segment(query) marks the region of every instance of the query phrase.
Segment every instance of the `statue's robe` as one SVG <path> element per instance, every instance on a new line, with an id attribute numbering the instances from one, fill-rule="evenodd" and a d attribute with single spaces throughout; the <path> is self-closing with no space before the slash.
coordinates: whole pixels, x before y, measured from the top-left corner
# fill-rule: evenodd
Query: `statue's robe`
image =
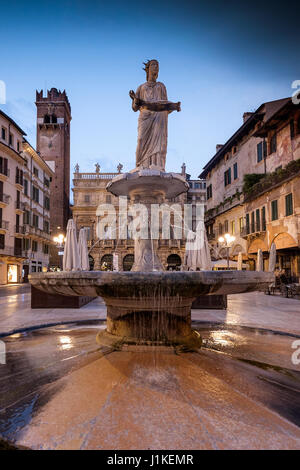
<path id="1" fill-rule="evenodd" d="M 138 139 L 136 153 L 136 166 L 145 168 L 156 167 L 164 170 L 165 166 L 167 147 L 167 139 L 168 111 L 163 111 L 157 112 L 148 110 L 144 107 L 141 107 L 138 122 Z M 144 101 L 151 101 L 155 102 L 163 100 L 167 100 L 167 93 L 165 85 L 160 82 L 146 82 L 138 87 L 136 93 L 136 97 Z"/>

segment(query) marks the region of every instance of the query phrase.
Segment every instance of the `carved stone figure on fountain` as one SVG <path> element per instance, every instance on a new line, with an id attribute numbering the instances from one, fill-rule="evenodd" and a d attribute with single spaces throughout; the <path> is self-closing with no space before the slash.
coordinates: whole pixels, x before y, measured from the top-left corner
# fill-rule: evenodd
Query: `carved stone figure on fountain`
<path id="1" fill-rule="evenodd" d="M 138 122 L 138 137 L 136 153 L 136 167 L 145 168 L 155 168 L 165 171 L 165 167 L 167 148 L 168 126 L 168 114 L 175 110 L 181 111 L 180 102 L 175 103 L 168 101 L 167 92 L 165 85 L 157 80 L 159 69 L 159 64 L 157 60 L 150 60 L 144 64 L 147 77 L 147 81 L 138 87 L 137 91 L 130 90 L 129 94 L 132 100 L 132 108 L 135 112 L 140 111 Z"/>

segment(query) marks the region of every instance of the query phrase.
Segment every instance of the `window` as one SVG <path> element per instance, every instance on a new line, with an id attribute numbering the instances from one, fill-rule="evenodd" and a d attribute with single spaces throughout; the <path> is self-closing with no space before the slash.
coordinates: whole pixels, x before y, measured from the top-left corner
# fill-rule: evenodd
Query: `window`
<path id="1" fill-rule="evenodd" d="M 2 126 L 1 132 L 1 136 L 2 140 L 6 140 L 6 129 L 3 127 Z"/>
<path id="2" fill-rule="evenodd" d="M 30 249 L 30 239 L 28 238 L 23 238 L 23 250 L 26 251 Z"/>
<path id="3" fill-rule="evenodd" d="M 38 178 L 39 176 L 39 172 L 37 168 L 35 167 L 33 167 L 33 171 L 34 175 Z"/>
<path id="4" fill-rule="evenodd" d="M 49 234 L 50 232 L 50 226 L 48 221 L 44 221 L 44 231 Z"/>
<path id="5" fill-rule="evenodd" d="M 9 145 L 12 146 L 13 146 L 13 139 L 14 141 L 13 136 L 10 132 L 9 135 Z"/>
<path id="6" fill-rule="evenodd" d="M 21 142 L 17 141 L 17 151 L 20 152 L 20 143 Z"/>
<path id="7" fill-rule="evenodd" d="M 262 227 L 262 231 L 266 231 L 266 215 L 265 206 L 263 206 L 261 210 L 261 215 Z"/>
<path id="8" fill-rule="evenodd" d="M 254 210 L 251 214 L 251 233 L 255 232 L 255 215 Z"/>
<path id="9" fill-rule="evenodd" d="M 19 209 L 20 209 L 20 191 L 17 191 L 16 198 L 16 208 Z"/>
<path id="10" fill-rule="evenodd" d="M 279 201 L 275 200 L 271 202 L 271 217 L 272 221 L 277 220 L 278 218 L 278 202 Z"/>
<path id="11" fill-rule="evenodd" d="M 225 187 L 230 184 L 231 184 L 231 168 L 228 169 L 228 170 L 224 172 L 224 185 Z"/>
<path id="12" fill-rule="evenodd" d="M 33 214 L 33 220 L 32 218 L 33 224 L 33 226 L 36 228 L 38 228 L 39 224 L 39 216 L 35 214 Z"/>
<path id="13" fill-rule="evenodd" d="M 8 159 L 1 157 L 0 158 L 0 173 L 6 176 L 8 176 Z"/>
<path id="14" fill-rule="evenodd" d="M 4 249 L 5 247 L 5 236 L 4 234 L 0 234 L 0 249 Z"/>
<path id="15" fill-rule="evenodd" d="M 208 187 L 207 185 L 207 200 L 211 198 L 212 198 L 212 186 L 211 183 Z"/>
<path id="16" fill-rule="evenodd" d="M 291 192 L 290 194 L 289 194 L 285 196 L 285 200 L 286 216 L 292 215 L 293 213 L 293 197 Z"/>
<path id="17" fill-rule="evenodd" d="M 246 233 L 249 234 L 250 232 L 250 220 L 249 213 L 247 213 L 246 216 Z"/>
<path id="18" fill-rule="evenodd" d="M 39 203 L 39 189 L 37 187 L 33 186 L 32 187 L 32 198 L 35 202 Z"/>
<path id="19" fill-rule="evenodd" d="M 234 163 L 233 169 L 234 175 L 234 179 L 237 179 L 238 177 L 238 167 L 237 163 Z"/>
<path id="20" fill-rule="evenodd" d="M 49 189 L 50 183 L 50 182 L 48 178 L 44 177 L 44 185 L 48 187 Z"/>
<path id="21" fill-rule="evenodd" d="M 49 254 L 49 245 L 45 244 L 44 243 L 43 250 L 44 255 L 45 254 Z"/>
<path id="22" fill-rule="evenodd" d="M 240 217 L 239 220 L 239 227 L 240 233 L 242 231 L 244 226 L 243 221 L 243 217 Z"/>
<path id="23" fill-rule="evenodd" d="M 256 209 L 256 231 L 258 231 L 259 233 L 260 229 L 260 210 L 258 209 Z"/>
<path id="24" fill-rule="evenodd" d="M 90 195 L 84 195 L 84 202 L 89 203 L 90 201 Z"/>
<path id="25" fill-rule="evenodd" d="M 23 223 L 26 224 L 30 224 L 30 212 L 27 210 L 25 210 L 23 217 Z"/>
<path id="26" fill-rule="evenodd" d="M 15 180 L 16 184 L 19 184 L 23 186 L 23 171 L 21 170 L 17 167 L 16 168 L 16 178 Z"/>
<path id="27" fill-rule="evenodd" d="M 24 193 L 27 197 L 28 195 L 28 180 L 24 179 Z"/>
<path id="28" fill-rule="evenodd" d="M 109 204 L 111 203 L 111 197 L 112 196 L 108 195 L 106 197 L 106 203 Z"/>
<path id="29" fill-rule="evenodd" d="M 37 252 L 38 250 L 38 242 L 34 240 L 32 240 L 32 250 L 33 252 Z"/>
<path id="30" fill-rule="evenodd" d="M 50 210 L 50 198 L 46 196 L 44 198 L 44 207 L 46 210 Z"/>
<path id="31" fill-rule="evenodd" d="M 228 220 L 226 220 L 224 224 L 224 227 L 225 233 L 228 233 Z"/>
<path id="32" fill-rule="evenodd" d="M 276 152 L 277 148 L 277 137 L 276 133 L 274 134 L 273 134 L 270 140 L 270 154 L 271 154 L 275 152 Z"/>
<path id="33" fill-rule="evenodd" d="M 223 233 L 223 227 L 221 223 L 219 225 L 219 231 L 218 229 L 219 232 L 220 237 Z"/>
<path id="34" fill-rule="evenodd" d="M 235 220 L 231 221 L 231 234 L 234 235 L 235 235 L 235 221 L 233 221 Z"/>
<path id="35" fill-rule="evenodd" d="M 262 141 L 258 144 L 257 145 L 257 161 L 258 163 L 264 159 L 262 158 L 266 158 L 267 154 L 267 143 L 264 139 L 264 141 Z"/>
<path id="36" fill-rule="evenodd" d="M 20 217 L 18 213 L 16 216 L 16 233 L 21 233 L 19 232 L 20 230 Z"/>

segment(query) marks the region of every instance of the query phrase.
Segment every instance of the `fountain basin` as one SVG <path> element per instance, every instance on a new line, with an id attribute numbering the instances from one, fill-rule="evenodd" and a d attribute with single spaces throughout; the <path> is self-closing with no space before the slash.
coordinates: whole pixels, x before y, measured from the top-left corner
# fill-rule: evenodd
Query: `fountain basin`
<path id="1" fill-rule="evenodd" d="M 166 172 L 156 169 L 145 168 L 143 169 L 137 168 L 129 172 L 120 174 L 114 178 L 107 184 L 106 189 L 116 196 L 125 196 L 130 195 L 131 198 L 137 195 L 143 195 L 144 190 L 148 194 L 163 194 L 163 197 L 169 198 L 173 198 L 188 190 L 189 186 L 185 178 L 177 173 L 171 172 Z"/>
<path id="2" fill-rule="evenodd" d="M 107 329 L 105 333 L 101 333 L 101 341 L 111 344 L 139 342 L 161 344 L 185 344 L 194 349 L 201 345 L 201 339 L 195 335 L 191 328 L 191 306 L 194 299 L 201 295 L 224 294 L 231 294 L 263 290 L 274 281 L 274 274 L 267 272 L 217 271 L 181 272 L 125 272 L 81 271 L 79 272 L 42 273 L 34 273 L 29 276 L 30 283 L 35 287 L 43 291 L 53 294 L 72 295 L 101 296 L 105 301 L 107 308 Z"/>

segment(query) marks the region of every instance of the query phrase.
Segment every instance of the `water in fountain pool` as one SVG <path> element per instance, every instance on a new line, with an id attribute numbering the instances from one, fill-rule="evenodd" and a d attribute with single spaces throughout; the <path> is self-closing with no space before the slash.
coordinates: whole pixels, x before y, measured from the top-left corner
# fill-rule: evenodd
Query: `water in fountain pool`
<path id="1" fill-rule="evenodd" d="M 0 435 L 16 444 L 36 448 L 154 449 L 183 448 L 300 448 L 300 367 L 291 363 L 291 344 L 295 337 L 264 330 L 232 327 L 194 323 L 193 327 L 201 331 L 205 346 L 196 353 L 181 353 L 170 347 L 159 348 L 143 347 L 123 353 L 96 345 L 95 328 L 105 328 L 105 322 L 46 328 L 6 337 L 7 365 L 0 368 L 1 397 L 0 402 Z M 157 304 L 165 300 L 158 298 Z"/>

